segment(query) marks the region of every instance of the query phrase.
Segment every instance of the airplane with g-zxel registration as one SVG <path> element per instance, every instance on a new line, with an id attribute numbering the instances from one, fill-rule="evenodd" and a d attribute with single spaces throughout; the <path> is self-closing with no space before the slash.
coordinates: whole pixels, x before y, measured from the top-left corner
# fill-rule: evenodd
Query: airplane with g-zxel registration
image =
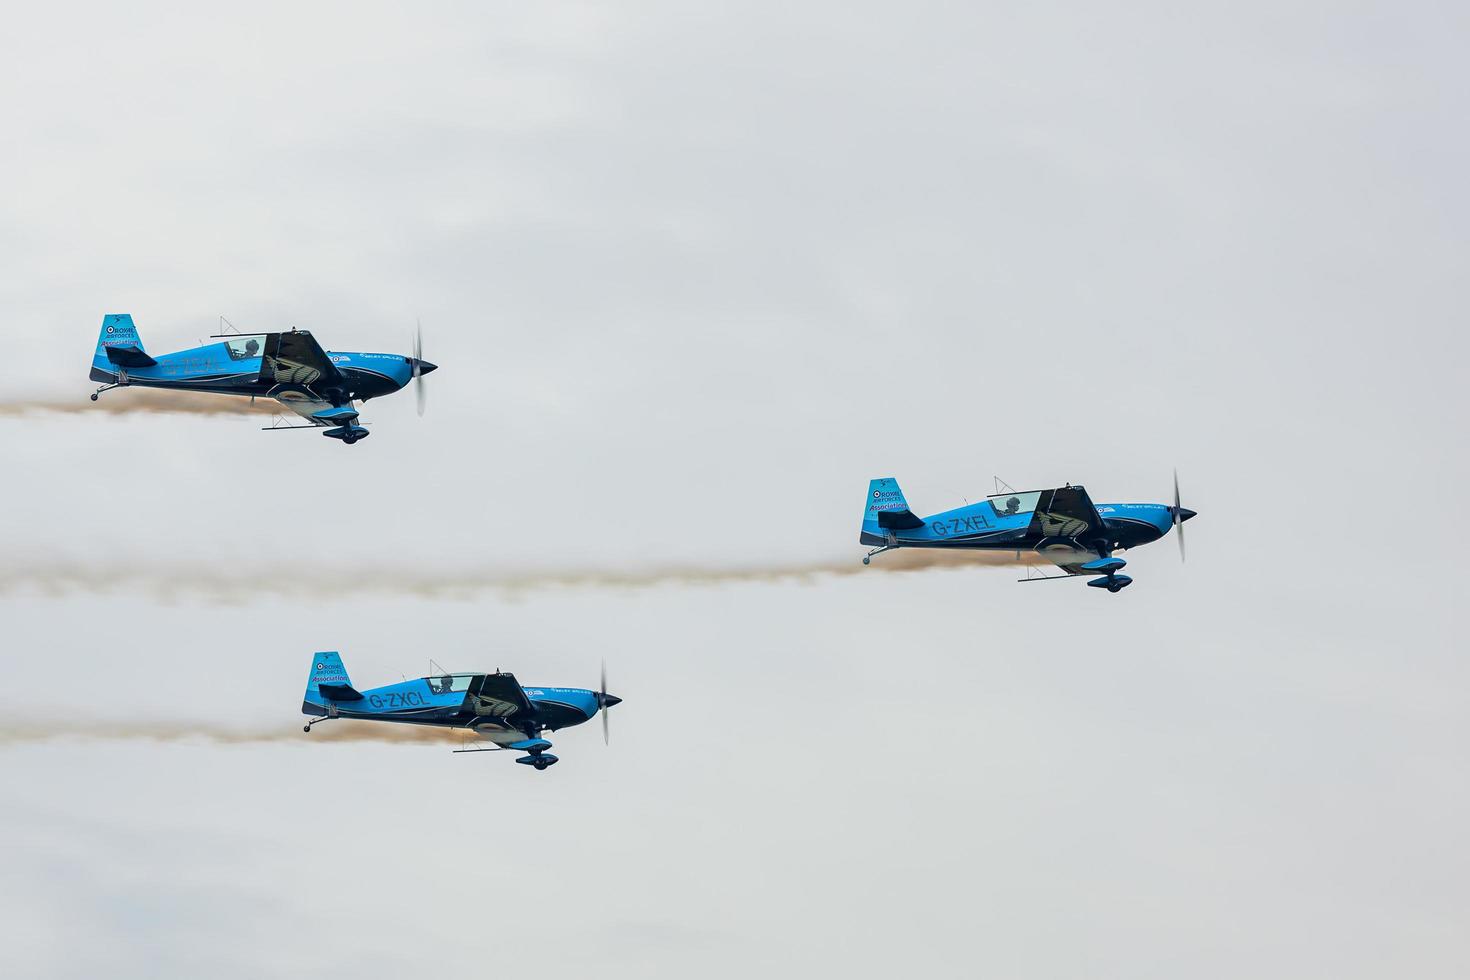
<path id="1" fill-rule="evenodd" d="M 511 750 L 527 752 L 514 761 L 543 770 L 559 761 L 550 751 L 552 743 L 539 735 L 583 723 L 602 712 L 604 742 L 608 737 L 607 710 L 623 700 L 606 692 L 606 669 L 603 665 L 600 690 L 523 687 L 511 673 L 444 673 L 361 691 L 354 688 L 338 652 L 315 653 L 302 706 L 303 714 L 315 717 L 302 728 L 306 733 L 323 721 L 344 718 L 455 729 L 477 736 L 485 744 L 453 751 L 468 752 Z"/>
<path id="2" fill-rule="evenodd" d="M 90 397 L 95 402 L 108 389 L 132 386 L 270 398 L 306 420 L 310 425 L 272 426 L 267 429 L 323 428 L 322 434 L 350 445 L 371 434 L 359 421 L 359 413 L 352 403 L 399 391 L 413 381 L 420 416 L 426 402 L 422 377 L 438 367 L 422 359 L 422 331 L 416 332 L 413 355 L 325 351 L 309 332 L 299 330 L 251 335 L 229 334 L 211 336 L 214 343 L 153 357 L 145 351 L 131 314 L 108 314 L 104 318 L 90 373 L 90 380 L 104 382 Z"/>
<path id="3" fill-rule="evenodd" d="M 1093 504 L 1084 487 L 1069 485 L 1052 489 L 994 494 L 983 501 L 921 519 L 910 508 L 895 479 L 883 478 L 871 480 L 859 542 L 877 546 L 862 559 L 865 566 L 877 554 L 900 548 L 962 549 L 1013 552 L 1034 552 L 1062 569 L 1067 574 L 1031 576 L 1020 581 L 1040 581 L 1094 575 L 1087 585 L 1117 593 L 1133 581 L 1121 572 L 1127 562 L 1113 553 L 1158 540 L 1174 528 L 1182 561 L 1185 555 L 1183 525 L 1197 513 L 1181 505 L 1176 472 L 1173 504 L 1137 503 Z"/>

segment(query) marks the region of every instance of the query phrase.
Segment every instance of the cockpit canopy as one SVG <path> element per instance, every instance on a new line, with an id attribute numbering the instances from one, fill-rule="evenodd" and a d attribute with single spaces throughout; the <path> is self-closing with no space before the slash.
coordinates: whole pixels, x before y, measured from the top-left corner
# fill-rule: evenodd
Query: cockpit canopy
<path id="1" fill-rule="evenodd" d="M 1011 492 L 988 496 L 987 499 L 998 517 L 1005 518 L 1034 512 L 1041 494 L 1045 491 L 1030 491 L 1028 492 Z"/>
<path id="2" fill-rule="evenodd" d="M 231 337 L 224 342 L 231 359 L 237 361 L 262 357 L 265 349 L 266 335 L 249 336 Z"/>
<path id="3" fill-rule="evenodd" d="M 450 674 L 426 677 L 431 693 L 436 694 L 460 693 L 468 691 L 472 683 L 480 674 L 469 673 L 465 674 Z"/>

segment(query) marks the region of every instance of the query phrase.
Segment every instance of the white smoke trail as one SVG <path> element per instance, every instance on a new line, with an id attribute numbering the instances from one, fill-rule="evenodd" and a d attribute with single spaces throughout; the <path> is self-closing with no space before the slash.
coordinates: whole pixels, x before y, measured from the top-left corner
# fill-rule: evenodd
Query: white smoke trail
<path id="1" fill-rule="evenodd" d="M 93 415 L 160 414 L 221 415 L 268 414 L 281 412 L 281 406 L 272 399 L 251 399 L 244 396 L 140 388 L 132 390 L 116 390 L 105 394 L 95 403 L 82 392 L 74 399 L 49 399 L 0 402 L 0 417 L 19 417 L 40 414 Z"/>
<path id="2" fill-rule="evenodd" d="M 486 744 L 463 730 L 340 719 L 318 724 L 308 736 L 298 725 L 286 719 L 277 727 L 230 728 L 203 723 L 195 725 L 184 722 L 164 723 L 108 722 L 76 723 L 51 721 L 9 721 L 0 725 L 0 747 L 67 741 L 136 741 L 230 745 L 293 742 L 310 745 L 314 742 L 365 742 L 411 744 L 433 744 L 454 749 L 467 740 L 474 745 Z"/>
<path id="3" fill-rule="evenodd" d="M 315 599 L 376 595 L 465 601 L 490 592 L 512 593 L 561 588 L 637 589 L 670 584 L 697 587 L 743 583 L 804 582 L 829 577 L 915 573 L 929 570 L 1049 564 L 1033 553 L 905 549 L 874 558 L 872 566 L 863 566 L 857 554 L 849 560 L 759 567 L 704 568 L 676 567 L 638 569 L 433 571 L 422 569 L 316 569 L 309 591 Z M 291 597 L 302 593 L 300 576 L 220 567 L 75 565 L 41 563 L 0 567 L 0 594 L 36 594 L 59 596 L 78 594 L 140 594 L 168 601 L 192 597 L 225 603 L 242 602 L 261 596 Z"/>

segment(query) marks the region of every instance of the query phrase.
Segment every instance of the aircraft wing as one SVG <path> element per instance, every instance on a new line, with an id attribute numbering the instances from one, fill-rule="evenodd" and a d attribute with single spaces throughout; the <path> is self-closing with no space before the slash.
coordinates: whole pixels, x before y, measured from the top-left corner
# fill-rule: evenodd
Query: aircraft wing
<path id="1" fill-rule="evenodd" d="M 352 425 L 359 417 L 359 412 L 350 405 L 340 405 L 318 398 L 312 398 L 296 389 L 289 389 L 275 395 L 275 400 L 286 408 L 312 423 L 321 426 Z"/>
<path id="2" fill-rule="evenodd" d="M 530 714 L 532 709 L 530 702 L 523 689 L 513 674 L 506 673 L 486 674 L 476 700 L 475 713 L 505 719 L 521 714 Z"/>
<path id="3" fill-rule="evenodd" d="M 1045 556 L 1054 564 L 1069 576 L 1093 575 L 1110 576 L 1121 570 L 1127 563 L 1122 558 L 1113 557 L 1101 558 L 1087 553 L 1058 551 Z"/>
<path id="4" fill-rule="evenodd" d="M 1030 530 L 1049 538 L 1071 538 L 1088 545 L 1098 538 L 1106 538 L 1106 529 L 1085 489 L 1080 486 L 1068 486 L 1042 492 L 1037 502 Z"/>
<path id="5" fill-rule="evenodd" d="M 265 372 L 274 372 L 274 381 L 311 386 L 321 384 L 331 386 L 341 382 L 342 376 L 325 351 L 308 331 L 278 333 L 274 349 L 266 359 Z"/>

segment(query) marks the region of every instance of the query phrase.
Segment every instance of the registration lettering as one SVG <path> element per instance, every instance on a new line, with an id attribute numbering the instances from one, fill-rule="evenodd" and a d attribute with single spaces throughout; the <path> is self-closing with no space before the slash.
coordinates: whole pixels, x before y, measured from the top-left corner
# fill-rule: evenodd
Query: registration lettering
<path id="1" fill-rule="evenodd" d="M 990 529 L 992 527 L 982 513 L 968 516 L 951 518 L 946 521 L 940 520 L 932 522 L 930 526 L 933 533 L 942 537 L 963 532 L 977 532 Z"/>
<path id="2" fill-rule="evenodd" d="M 424 706 L 428 703 L 419 692 L 391 692 L 383 694 L 371 694 L 368 699 L 370 704 L 375 708 L 384 709 L 382 708 L 393 709 L 420 706 Z"/>

